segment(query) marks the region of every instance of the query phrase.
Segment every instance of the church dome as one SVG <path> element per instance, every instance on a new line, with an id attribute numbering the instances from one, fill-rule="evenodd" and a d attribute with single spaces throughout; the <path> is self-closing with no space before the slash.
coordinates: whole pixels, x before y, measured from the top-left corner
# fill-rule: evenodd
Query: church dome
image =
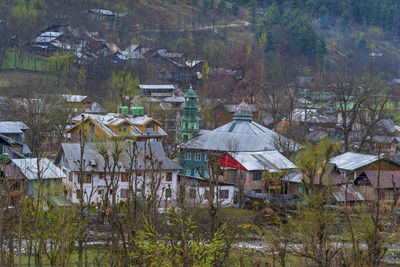
<path id="1" fill-rule="evenodd" d="M 235 111 L 234 116 L 234 120 L 252 120 L 253 112 L 251 107 L 243 101 L 242 103 L 238 105 Z"/>

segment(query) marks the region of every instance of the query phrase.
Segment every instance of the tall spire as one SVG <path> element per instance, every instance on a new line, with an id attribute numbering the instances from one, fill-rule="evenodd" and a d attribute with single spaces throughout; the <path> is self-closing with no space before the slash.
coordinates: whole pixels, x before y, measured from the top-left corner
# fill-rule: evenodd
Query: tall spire
<path id="1" fill-rule="evenodd" d="M 185 97 L 185 102 L 182 107 L 183 111 L 183 116 L 180 118 L 181 122 L 181 126 L 179 132 L 178 138 L 180 143 L 187 141 L 193 138 L 195 134 L 199 133 L 199 121 L 201 120 L 198 116 L 199 107 L 197 104 L 198 97 L 191 85 Z"/>

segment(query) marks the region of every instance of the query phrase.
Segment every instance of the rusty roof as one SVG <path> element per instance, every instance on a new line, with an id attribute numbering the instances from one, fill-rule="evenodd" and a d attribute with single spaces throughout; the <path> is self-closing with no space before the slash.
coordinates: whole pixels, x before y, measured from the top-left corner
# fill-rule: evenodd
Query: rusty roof
<path id="1" fill-rule="evenodd" d="M 389 189 L 393 188 L 393 184 L 394 182 L 396 188 L 400 188 L 400 171 L 365 171 L 359 175 L 355 181 L 355 185 L 360 185 L 361 181 L 361 180 L 366 179 L 369 181 L 371 186 L 375 188 L 378 188 L 378 175 L 379 177 L 379 187 L 383 189 Z"/>

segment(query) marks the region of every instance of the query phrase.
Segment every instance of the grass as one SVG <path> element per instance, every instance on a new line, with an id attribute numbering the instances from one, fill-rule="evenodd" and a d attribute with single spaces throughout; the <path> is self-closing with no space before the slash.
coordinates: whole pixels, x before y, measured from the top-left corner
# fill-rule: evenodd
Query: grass
<path id="1" fill-rule="evenodd" d="M 105 265 L 100 264 L 105 262 L 108 256 L 107 254 L 109 250 L 99 246 L 97 247 L 92 247 L 87 249 L 87 256 L 88 266 L 107 266 Z M 78 266 L 77 261 L 78 263 L 78 252 L 74 251 L 71 255 L 69 259 L 69 263 L 64 266 Z M 50 264 L 48 258 L 43 253 L 42 258 L 42 265 L 46 266 L 50 266 Z M 28 264 L 28 256 L 26 255 L 22 255 L 21 258 L 21 265 L 23 266 Z M 15 265 L 19 264 L 19 260 L 18 256 L 14 256 L 14 263 Z M 31 258 L 31 266 L 35 266 L 36 263 L 33 255 Z"/>
<path id="2" fill-rule="evenodd" d="M 35 58 L 30 54 L 24 52 L 22 56 L 22 61 L 20 61 L 19 52 L 14 50 L 15 49 L 9 49 L 6 54 L 6 57 L 3 63 L 2 68 L 3 69 L 16 69 L 20 70 L 41 71 L 47 71 L 48 69 L 48 59 L 42 56 L 36 55 L 36 65 L 35 62 Z"/>

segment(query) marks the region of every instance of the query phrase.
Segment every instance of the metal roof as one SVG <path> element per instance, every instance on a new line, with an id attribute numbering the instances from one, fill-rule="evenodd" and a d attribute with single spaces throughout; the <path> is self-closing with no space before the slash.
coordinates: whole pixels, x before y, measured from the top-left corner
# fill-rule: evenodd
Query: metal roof
<path id="1" fill-rule="evenodd" d="M 18 167 L 24 176 L 29 180 L 36 180 L 38 177 L 38 172 L 42 179 L 61 179 L 66 177 L 62 170 L 56 166 L 49 160 L 45 158 L 40 159 L 39 163 L 39 173 L 37 168 L 37 158 L 26 158 L 24 159 L 11 159 L 11 162 Z"/>
<path id="2" fill-rule="evenodd" d="M 24 130 L 28 130 L 29 129 L 26 125 L 26 124 L 20 121 L 0 121 L 0 133 L 3 134 L 12 134 L 10 133 L 17 134 L 22 134 Z"/>
<path id="3" fill-rule="evenodd" d="M 185 102 L 185 98 L 182 96 L 178 96 L 172 95 L 174 96 L 168 97 L 163 98 L 163 102 L 176 103 L 183 103 Z"/>
<path id="4" fill-rule="evenodd" d="M 179 170 L 182 168 L 177 164 L 166 156 L 163 148 L 161 142 L 148 142 L 146 145 L 145 142 L 136 142 L 138 155 L 137 162 L 131 169 L 144 170 L 146 165 L 147 170 L 151 169 L 149 160 L 144 158 L 151 156 L 149 155 L 151 154 L 154 160 L 161 164 L 161 170 Z M 66 160 L 67 168 L 73 171 L 79 171 L 80 152 L 81 150 L 79 143 L 62 143 L 60 152 L 57 156 L 56 163 L 61 165 L 60 158 L 60 153 L 62 150 L 63 156 Z M 85 162 L 89 163 L 94 161 L 97 164 L 86 164 L 85 171 L 104 172 L 104 165 L 105 165 L 103 156 L 99 152 L 99 147 L 92 143 L 85 144 L 83 159 L 84 158 Z M 129 141 L 128 141 L 118 143 L 119 146 L 124 147 L 123 152 L 121 153 L 119 165 L 121 173 L 130 168 L 130 157 L 127 152 L 131 147 Z M 114 149 L 115 143 L 107 143 L 105 145 L 110 154 Z M 110 160 L 112 161 L 112 156 L 110 156 Z"/>
<path id="5" fill-rule="evenodd" d="M 211 131 L 205 132 L 201 132 L 199 136 L 181 145 L 180 147 L 185 149 L 206 150 L 226 152 L 234 152 L 269 151 L 275 150 L 282 151 L 282 146 L 288 147 L 292 150 L 297 150 L 297 145 L 285 137 L 253 121 L 235 121 L 235 120 Z"/>
<path id="6" fill-rule="evenodd" d="M 277 151 L 261 151 L 257 152 L 239 152 L 237 153 L 233 152 L 229 153 L 233 158 L 249 171 L 264 170 L 271 172 L 278 172 L 282 170 L 289 169 L 293 169 L 298 168 L 293 163 Z"/>
<path id="7" fill-rule="evenodd" d="M 151 90 L 158 89 L 173 89 L 171 90 L 175 89 L 174 85 L 170 84 L 151 84 L 153 85 L 147 84 L 140 84 L 139 87 L 141 89 L 148 90 L 153 89 Z"/>
<path id="8" fill-rule="evenodd" d="M 353 171 L 370 164 L 375 162 L 379 160 L 379 157 L 374 155 L 365 154 L 350 152 L 346 152 L 346 153 L 336 156 L 330 159 L 330 163 L 334 163 L 340 169 L 348 171 Z"/>
<path id="9" fill-rule="evenodd" d="M 346 200 L 351 202 L 356 201 L 363 201 L 365 200 L 361 193 L 357 191 L 353 184 L 349 183 L 351 184 L 337 186 L 337 187 L 332 190 L 332 194 L 337 202 L 345 202 Z"/>
<path id="10" fill-rule="evenodd" d="M 73 103 L 79 103 L 88 98 L 86 97 L 88 96 L 82 95 L 68 95 L 65 94 L 61 96 L 68 102 Z"/>
<path id="11" fill-rule="evenodd" d="M 82 115 L 86 118 L 89 117 L 95 121 L 99 126 L 111 136 L 120 136 L 124 134 L 116 134 L 107 126 L 111 125 L 115 126 L 125 121 L 128 121 L 133 124 L 138 125 L 142 125 L 148 123 L 154 119 L 146 115 L 142 116 L 132 116 L 130 115 L 121 117 L 123 115 L 116 113 L 109 113 L 105 115 L 95 114 L 82 113 L 82 114 L 74 117 L 72 121 L 76 122 L 80 122 L 82 119 Z M 158 133 L 152 132 L 154 133 L 146 133 L 146 135 L 151 136 L 167 136 L 166 132 L 160 127 L 158 127 Z M 140 136 L 144 134 L 135 126 L 131 126 L 132 130 L 129 134 L 131 136 Z"/>
<path id="12" fill-rule="evenodd" d="M 357 185 L 362 185 L 360 181 L 367 179 L 370 183 L 372 187 L 377 188 L 378 188 L 378 175 L 379 177 L 379 187 L 383 189 L 387 189 L 400 188 L 400 171 L 390 171 L 382 170 L 380 171 L 366 171 L 361 174 L 356 178 L 355 183 Z"/>

